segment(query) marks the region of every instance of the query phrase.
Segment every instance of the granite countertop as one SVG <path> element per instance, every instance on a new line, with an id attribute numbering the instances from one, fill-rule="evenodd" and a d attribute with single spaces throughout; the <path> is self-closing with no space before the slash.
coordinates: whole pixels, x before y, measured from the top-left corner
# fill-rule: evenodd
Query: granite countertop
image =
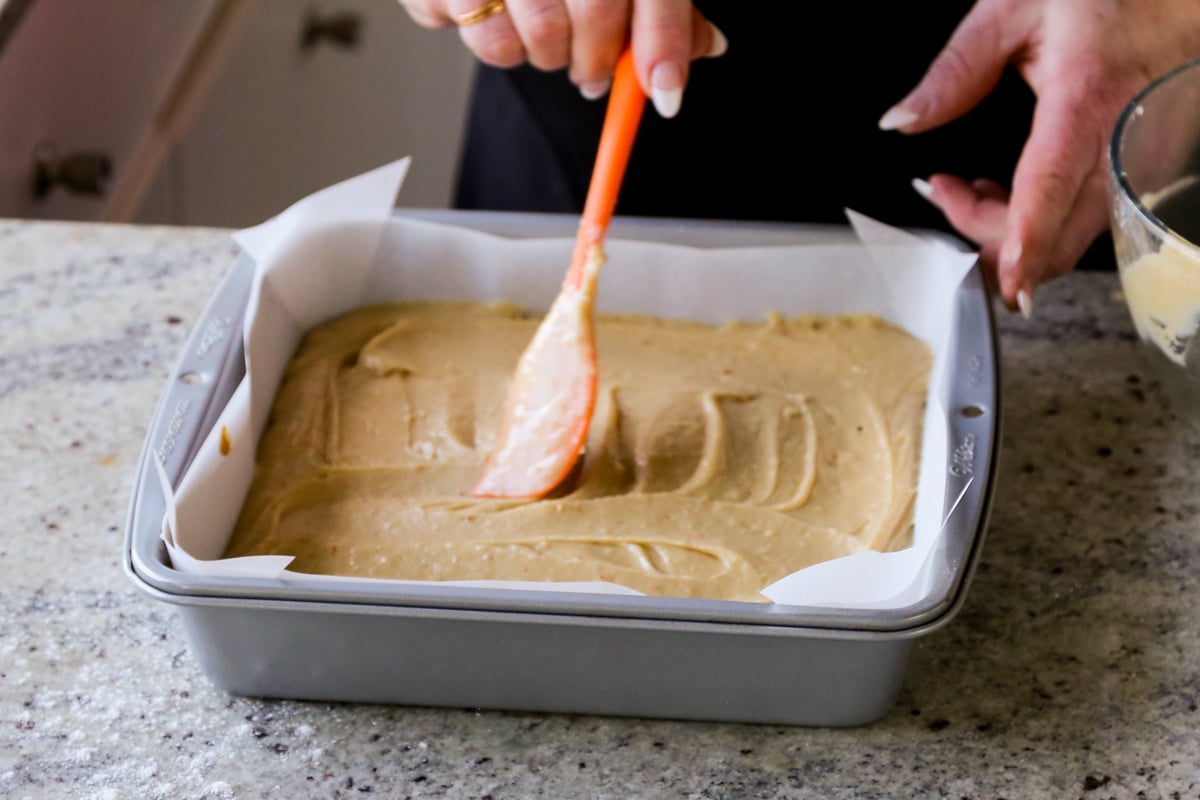
<path id="1" fill-rule="evenodd" d="M 0 535 L 0 798 L 522 797 L 821 798 L 1200 798 L 1200 495 L 1197 491 L 1200 435 L 1171 413 L 1136 340 L 1113 275 L 1077 273 L 1040 290 L 1032 322 L 1000 312 L 1005 426 L 994 510 L 980 567 L 959 617 L 916 645 L 901 695 L 890 714 L 866 728 L 825 729 L 261 700 L 231 696 L 211 686 L 192 656 L 174 609 L 140 594 L 121 570 L 123 526 L 135 465 L 154 406 L 198 312 L 236 253 L 226 231 L 0 221 L 0 505 L 6 512 Z"/>

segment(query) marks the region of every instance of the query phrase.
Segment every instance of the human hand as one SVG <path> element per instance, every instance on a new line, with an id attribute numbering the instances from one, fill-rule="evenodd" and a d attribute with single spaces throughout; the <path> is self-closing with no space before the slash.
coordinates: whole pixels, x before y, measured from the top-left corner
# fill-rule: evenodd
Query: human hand
<path id="1" fill-rule="evenodd" d="M 913 182 L 918 191 L 942 211 L 955 229 L 979 245 L 981 260 L 992 273 L 1007 307 L 1031 314 L 1033 291 L 1038 285 L 1070 271 L 1107 224 L 1107 151 L 1116 120 L 1126 103 L 1152 79 L 1200 53 L 1200 4 L 1194 0 L 977 0 L 916 87 L 880 119 L 880 128 L 914 134 L 936 128 L 970 111 L 995 87 L 1007 65 L 1014 65 L 1038 97 L 1032 127 L 1013 176 L 1011 191 L 989 179 L 972 181 L 944 174 Z"/>
<path id="2" fill-rule="evenodd" d="M 597 99 L 607 93 L 618 58 L 627 40 L 631 40 L 638 79 L 660 115 L 671 118 L 679 112 L 691 60 L 722 55 L 728 46 L 723 34 L 696 10 L 689 0 L 490 0 L 398 0 L 416 23 L 426 28 L 440 28 L 455 24 L 465 45 L 484 63 L 500 68 L 511 68 L 527 62 L 544 72 L 566 68 L 570 79 L 587 99 Z"/>

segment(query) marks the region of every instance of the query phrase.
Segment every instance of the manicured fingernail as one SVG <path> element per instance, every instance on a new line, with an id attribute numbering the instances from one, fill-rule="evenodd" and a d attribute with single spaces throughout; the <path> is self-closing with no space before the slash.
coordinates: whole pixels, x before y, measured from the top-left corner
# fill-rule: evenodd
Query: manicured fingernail
<path id="1" fill-rule="evenodd" d="M 611 80 L 598 80 L 581 82 L 578 87 L 581 94 L 586 100 L 596 100 L 604 96 L 608 91 L 611 85 Z"/>
<path id="2" fill-rule="evenodd" d="M 1002 246 L 997 263 L 997 275 L 1002 284 L 1005 280 L 1005 276 L 1011 276 L 1009 280 L 1021 277 L 1020 263 L 1023 253 L 1023 247 L 1019 240 L 1011 240 Z M 1025 280 L 1016 294 L 1017 308 L 1025 319 L 1031 318 L 1033 310 L 1033 286 L 1030 281 Z"/>
<path id="3" fill-rule="evenodd" d="M 677 115 L 681 106 L 683 91 L 683 74 L 678 65 L 670 62 L 660 62 L 652 71 L 650 79 L 651 87 L 651 99 L 660 116 L 667 118 L 672 118 Z"/>
<path id="4" fill-rule="evenodd" d="M 899 130 L 915 122 L 919 119 L 919 114 L 911 110 L 900 105 L 897 105 L 888 110 L 880 119 L 877 126 L 882 130 L 886 131 Z"/>
<path id="5" fill-rule="evenodd" d="M 934 190 L 934 188 L 930 182 L 921 178 L 914 178 L 912 181 L 912 187 L 920 196 L 927 200 L 931 200 Z"/>
<path id="6" fill-rule="evenodd" d="M 711 29 L 712 39 L 709 50 L 705 53 L 705 57 L 714 58 L 724 55 L 728 49 L 728 40 L 720 29 L 710 23 Z"/>
<path id="7" fill-rule="evenodd" d="M 1017 292 L 1016 299 L 1018 308 L 1022 316 L 1027 320 L 1031 319 L 1033 312 L 1033 292 L 1030 286 L 1027 284 Z"/>

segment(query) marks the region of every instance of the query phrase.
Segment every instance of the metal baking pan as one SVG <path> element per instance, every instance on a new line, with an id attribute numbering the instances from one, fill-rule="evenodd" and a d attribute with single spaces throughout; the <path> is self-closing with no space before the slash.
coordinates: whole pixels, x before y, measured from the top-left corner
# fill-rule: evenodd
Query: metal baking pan
<path id="1" fill-rule="evenodd" d="M 337 585 L 196 576 L 173 569 L 160 538 L 165 504 L 152 458 L 157 454 L 170 481 L 176 482 L 244 374 L 241 328 L 254 266 L 244 255 L 234 263 L 201 315 L 161 396 L 140 458 L 127 517 L 123 559 L 129 579 L 149 596 L 177 607 L 193 652 L 213 684 L 234 694 L 264 697 L 825 726 L 862 725 L 888 712 L 902 684 L 913 642 L 953 619 L 964 599 L 984 538 L 998 453 L 1000 410 L 997 348 L 990 300 L 978 266 L 969 272 L 955 295 L 954 341 L 949 354 L 953 380 L 948 400 L 945 511 L 954 508 L 935 553 L 930 592 L 919 602 L 906 608 L 875 610 L 790 606 L 701 600 L 515 591 L 367 581 Z M 849 227 L 624 218 L 614 222 L 610 237 L 712 247 L 844 242 L 853 237 Z M 557 215 L 411 210 L 399 214 L 513 237 L 572 236 L 577 218 Z"/>

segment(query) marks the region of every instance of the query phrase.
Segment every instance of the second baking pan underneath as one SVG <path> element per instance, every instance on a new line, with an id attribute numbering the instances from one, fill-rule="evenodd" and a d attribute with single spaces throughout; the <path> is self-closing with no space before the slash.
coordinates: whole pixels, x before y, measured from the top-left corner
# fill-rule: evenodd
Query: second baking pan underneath
<path id="1" fill-rule="evenodd" d="M 887 609 L 777 606 L 726 602 L 477 589 L 364 581 L 331 585 L 295 576 L 279 581 L 185 574 L 173 567 L 158 537 L 164 509 L 151 457 L 162 454 L 168 479 L 176 482 L 238 384 L 243 366 L 240 336 L 216 337 L 213 330 L 237 331 L 254 267 L 244 259 L 233 267 L 199 322 L 161 401 L 148 437 L 130 507 L 125 565 L 135 583 L 154 598 L 178 606 L 197 656 L 215 683 L 237 693 L 286 697 L 809 724 L 861 724 L 887 711 L 900 685 L 912 640 L 950 620 L 962 600 L 984 535 L 1000 409 L 989 301 L 978 269 L 970 271 L 954 296 L 955 335 L 947 382 L 945 447 L 947 532 L 932 559 L 930 595 L 914 606 Z M 710 247 L 781 245 L 848 241 L 849 228 L 624 219 L 613 226 L 612 237 Z M 569 235 L 575 220 L 559 216 L 409 211 L 407 216 L 511 237 Z M 208 375 L 204 382 L 180 380 L 183 375 Z"/>

